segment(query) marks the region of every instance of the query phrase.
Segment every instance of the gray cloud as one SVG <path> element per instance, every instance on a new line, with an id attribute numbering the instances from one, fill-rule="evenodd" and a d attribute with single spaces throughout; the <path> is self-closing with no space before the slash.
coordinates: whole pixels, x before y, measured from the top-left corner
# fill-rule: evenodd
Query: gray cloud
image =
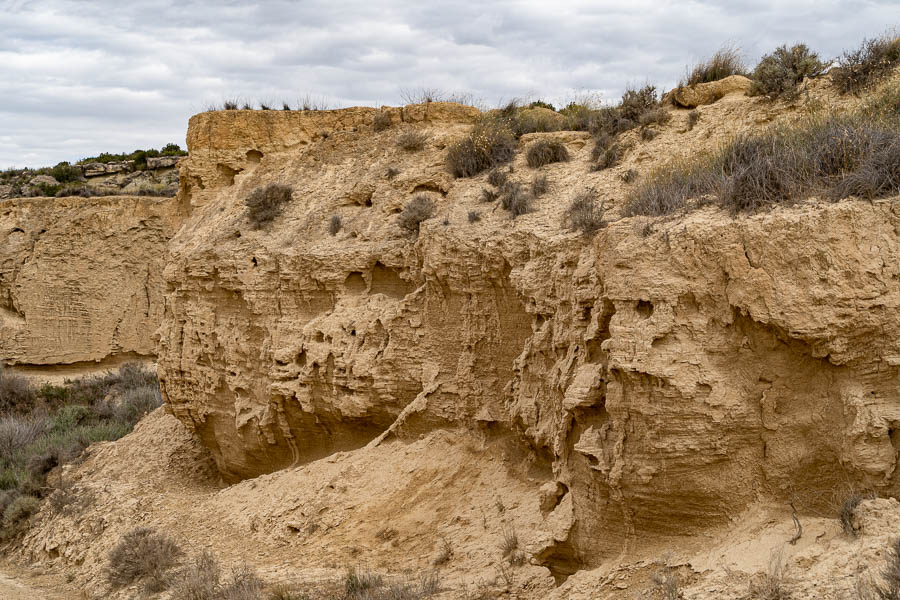
<path id="1" fill-rule="evenodd" d="M 531 96 L 560 101 L 579 93 L 597 93 L 613 101 L 629 83 L 653 82 L 663 88 L 673 86 L 686 67 L 728 42 L 740 47 L 750 63 L 780 44 L 803 41 L 828 58 L 900 21 L 900 7 L 895 2 L 751 1 L 738 2 L 633 0 L 628 2 L 574 0 L 552 3 L 529 0 L 484 2 L 433 0 L 429 3 L 336 1 L 207 2 L 162 0 L 152 3 L 83 2 L 68 0 L 0 0 L 0 167 L 49 165 L 105 151 L 125 151 L 172 142 L 183 144 L 188 116 L 228 97 L 292 104 L 308 93 L 335 106 L 401 104 L 403 88 L 425 87 L 470 93 L 491 105 L 514 97 Z"/>

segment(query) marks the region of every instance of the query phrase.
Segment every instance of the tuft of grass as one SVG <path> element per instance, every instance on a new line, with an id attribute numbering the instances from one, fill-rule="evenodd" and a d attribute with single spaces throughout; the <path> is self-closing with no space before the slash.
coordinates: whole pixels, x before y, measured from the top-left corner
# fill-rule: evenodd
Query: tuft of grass
<path id="1" fill-rule="evenodd" d="M 329 234 L 332 236 L 336 235 L 341 229 L 342 225 L 342 218 L 338 215 L 332 215 L 329 221 L 329 228 L 328 226 Z"/>
<path id="2" fill-rule="evenodd" d="M 386 178 L 390 180 L 396 177 L 400 172 L 400 170 L 394 167 L 388 167 L 388 168 L 385 173 Z"/>
<path id="3" fill-rule="evenodd" d="M 402 132 L 397 138 L 397 146 L 407 152 L 413 152 L 423 150 L 427 141 L 428 136 L 423 132 L 411 128 Z"/>
<path id="4" fill-rule="evenodd" d="M 638 178 L 639 174 L 635 169 L 629 169 L 624 172 L 621 176 L 622 181 L 628 184 L 632 183 Z"/>
<path id="5" fill-rule="evenodd" d="M 772 553 L 767 570 L 760 582 L 751 582 L 749 591 L 750 597 L 756 600 L 789 600 L 790 594 L 787 584 L 786 571 L 782 551 Z"/>
<path id="6" fill-rule="evenodd" d="M 467 216 L 469 224 L 470 223 L 472 223 L 480 221 L 481 219 L 480 213 L 476 211 L 469 211 Z"/>
<path id="7" fill-rule="evenodd" d="M 487 188 L 483 188 L 482 191 L 481 200 L 486 203 L 493 202 L 498 199 L 500 195 L 498 191 Z"/>
<path id="8" fill-rule="evenodd" d="M 30 411 L 35 405 L 35 398 L 34 393 L 27 379 L 23 376 L 9 371 L 0 365 L 0 414 L 7 413 L 11 411 L 20 412 Z"/>
<path id="9" fill-rule="evenodd" d="M 519 549 L 519 542 L 517 534 L 514 528 L 511 527 L 502 529 L 502 540 L 499 547 L 503 558 L 507 558 Z"/>
<path id="10" fill-rule="evenodd" d="M 614 137 L 608 134 L 602 134 L 595 140 L 595 144 L 592 153 L 592 159 L 596 162 L 592 168 L 596 171 L 607 169 L 616 166 L 623 158 L 626 150 L 624 145 L 620 142 L 616 141 Z"/>
<path id="11" fill-rule="evenodd" d="M 770 54 L 764 56 L 751 74 L 752 83 L 749 91 L 749 95 L 763 95 L 771 99 L 781 98 L 790 100 L 796 97 L 799 92 L 799 87 L 805 78 L 815 77 L 823 73 L 827 65 L 820 61 L 818 55 L 810 50 L 805 44 L 797 44 L 789 48 L 784 44 Z"/>
<path id="12" fill-rule="evenodd" d="M 688 113 L 688 131 L 692 130 L 696 125 L 699 121 L 701 117 L 701 113 L 695 109 Z"/>
<path id="13" fill-rule="evenodd" d="M 733 75 L 746 75 L 747 68 L 738 49 L 731 46 L 725 46 L 717 51 L 712 57 L 694 66 L 683 80 L 679 83 L 679 87 L 696 85 L 720 80 Z"/>
<path id="14" fill-rule="evenodd" d="M 872 84 L 890 74 L 900 62 L 900 37 L 886 34 L 878 38 L 864 39 L 859 47 L 850 51 L 845 51 L 838 60 L 838 69 L 834 70 L 832 77 L 832 81 L 842 93 L 849 93 L 858 94 Z"/>
<path id="15" fill-rule="evenodd" d="M 864 498 L 858 494 L 851 494 L 842 504 L 839 513 L 839 517 L 843 532 L 851 537 L 857 537 L 857 531 L 853 524 L 853 519 L 856 509 Z"/>
<path id="16" fill-rule="evenodd" d="M 526 160 L 529 167 L 534 168 L 538 168 L 547 164 L 558 162 L 564 162 L 569 160 L 569 154 L 564 144 L 555 140 L 540 140 L 530 145 L 526 153 Z"/>
<path id="17" fill-rule="evenodd" d="M 663 564 L 658 570 L 653 573 L 652 580 L 654 587 L 659 590 L 661 595 L 664 600 L 680 600 L 681 594 L 679 587 L 680 585 L 680 580 L 675 570 L 667 564 Z"/>
<path id="18" fill-rule="evenodd" d="M 532 195 L 536 198 L 541 196 L 548 192 L 550 187 L 549 181 L 546 175 L 537 175 L 532 179 L 531 190 Z"/>
<path id="19" fill-rule="evenodd" d="M 170 571 L 176 567 L 183 553 L 180 547 L 168 537 L 147 526 L 127 531 L 109 553 L 106 574 L 107 582 L 113 587 L 118 589 L 141 581 L 146 592 L 156 593 L 168 588 L 171 582 Z"/>
<path id="20" fill-rule="evenodd" d="M 447 168 L 454 177 L 471 177 L 487 170 L 509 162 L 513 159 L 517 147 L 516 139 L 512 132 L 503 124 L 486 119 L 482 119 L 475 125 L 471 134 L 465 138 L 450 145 L 446 159 Z"/>
<path id="21" fill-rule="evenodd" d="M 507 180 L 509 175 L 509 171 L 496 168 L 489 172 L 487 178 L 487 182 L 491 185 L 498 188 L 502 186 Z"/>
<path id="22" fill-rule="evenodd" d="M 428 196 L 420 194 L 414 197 L 404 208 L 399 216 L 399 224 L 402 230 L 408 234 L 417 236 L 419 232 L 421 223 L 433 216 L 435 208 L 434 203 Z"/>
<path id="23" fill-rule="evenodd" d="M 282 213 L 283 205 L 291 200 L 293 190 L 290 186 L 274 183 L 263 187 L 261 186 L 253 190 L 244 203 L 248 208 L 248 218 L 255 229 L 260 229 L 272 223 Z"/>
<path id="24" fill-rule="evenodd" d="M 173 600 L 260 600 L 265 585 L 255 571 L 245 564 L 232 570 L 230 580 L 222 582 L 219 565 L 211 553 L 204 551 L 199 554 L 187 565 L 176 573 L 169 576 Z"/>
<path id="25" fill-rule="evenodd" d="M 521 183 L 507 181 L 500 190 L 500 196 L 501 206 L 512 214 L 513 219 L 530 211 L 532 198 Z"/>
<path id="26" fill-rule="evenodd" d="M 379 111 L 375 116 L 373 120 L 373 128 L 375 132 L 379 132 L 389 128 L 391 126 L 392 122 L 391 116 L 389 112 L 383 111 Z"/>
<path id="27" fill-rule="evenodd" d="M 594 194 L 588 190 L 575 196 L 570 204 L 567 208 L 564 214 L 564 224 L 572 231 L 579 231 L 585 236 L 593 235 L 597 231 L 604 226 L 603 218 L 605 210 L 602 205 L 598 206 L 594 198 Z"/>

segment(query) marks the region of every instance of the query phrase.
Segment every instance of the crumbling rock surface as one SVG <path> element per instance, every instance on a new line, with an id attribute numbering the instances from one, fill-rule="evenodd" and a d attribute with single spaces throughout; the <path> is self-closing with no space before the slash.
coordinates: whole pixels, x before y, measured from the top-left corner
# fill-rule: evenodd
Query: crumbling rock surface
<path id="1" fill-rule="evenodd" d="M 444 427 L 507 440 L 528 456 L 546 520 L 531 555 L 560 581 L 582 567 L 599 565 L 642 541 L 683 536 L 723 523 L 755 501 L 800 498 L 801 511 L 822 509 L 822 491 L 849 482 L 888 492 L 897 488 L 900 369 L 900 210 L 895 200 L 810 203 L 740 218 L 711 208 L 663 221 L 615 219 L 622 194 L 621 171 L 710 148 L 727 136 L 779 116 L 760 101 L 732 93 L 705 110 L 712 129 L 682 130 L 635 148 L 616 169 L 593 173 L 584 134 L 529 134 L 519 148 L 545 135 L 564 139 L 573 160 L 544 167 L 553 192 L 535 202 L 534 211 L 518 218 L 480 200 L 484 177 L 452 181 L 443 165 L 444 147 L 470 130 L 471 110 L 444 104 L 408 107 L 396 113 L 429 135 L 422 153 L 405 153 L 392 142 L 400 127 L 374 133 L 371 109 L 290 115 L 231 110 L 195 116 L 188 135 L 191 157 L 183 162 L 179 202 L 194 214 L 171 243 L 166 312 L 160 332 L 160 375 L 169 409 L 209 447 L 226 481 L 248 478 L 390 437 L 407 440 Z M 608 225 L 589 240 L 560 227 L 568 199 L 587 186 L 608 202 Z M 244 200 L 254 188 L 272 182 L 292 184 L 293 198 L 273 225 L 257 231 L 248 224 Z M 427 193 L 437 208 L 415 239 L 403 235 L 394 216 L 415 193 Z M 519 152 L 511 178 L 527 182 L 533 174 Z M 342 217 L 342 231 L 330 236 L 327 223 L 334 214 Z M 471 210 L 481 211 L 481 221 L 467 222 Z"/>
<path id="2" fill-rule="evenodd" d="M 55 364 L 97 361 L 120 354 L 155 355 L 154 335 L 163 313 L 163 269 L 166 258 L 166 246 L 175 229 L 171 199 L 124 197 L 99 197 L 95 198 L 37 198 L 0 201 L 0 360 L 7 364 Z"/>

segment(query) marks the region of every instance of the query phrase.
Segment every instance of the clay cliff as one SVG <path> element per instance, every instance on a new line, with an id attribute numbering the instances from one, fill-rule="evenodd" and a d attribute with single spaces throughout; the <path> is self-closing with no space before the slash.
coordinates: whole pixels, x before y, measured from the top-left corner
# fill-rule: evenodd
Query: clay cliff
<path id="1" fill-rule="evenodd" d="M 7 364 L 32 364 L 51 365 L 103 360 L 122 355 L 155 355 L 154 335 L 163 313 L 163 269 L 166 258 L 166 246 L 176 227 L 172 199 L 125 197 L 90 198 L 25 198 L 0 201 L 0 359 Z"/>
<path id="2" fill-rule="evenodd" d="M 703 155 L 735 135 L 824 110 L 840 113 L 858 101 L 836 95 L 826 77 L 790 105 L 747 97 L 739 80 L 694 114 L 674 106 L 653 139 L 633 130 L 620 136 L 627 153 L 617 167 L 593 171 L 591 135 L 581 132 L 530 133 L 519 138 L 510 178 L 525 185 L 544 174 L 551 188 L 518 218 L 483 196 L 487 175 L 454 179 L 445 165 L 448 146 L 469 133 L 479 113 L 469 106 L 435 103 L 377 110 L 207 112 L 191 118 L 175 211 L 185 219 L 163 251 L 150 250 L 149 287 L 115 267 L 137 257 L 122 247 L 158 247 L 171 230 L 152 202 L 132 200 L 119 220 L 108 218 L 120 248 L 90 255 L 117 284 L 92 276 L 92 294 L 122 294 L 90 326 L 93 357 L 120 351 L 150 352 L 152 347 L 122 341 L 145 325 L 116 325 L 115 306 L 155 327 L 160 381 L 169 414 L 155 413 L 119 442 L 92 447 L 86 460 L 63 473 L 78 485 L 98 491 L 96 504 L 79 517 L 42 510 L 20 551 L 31 563 L 69 568 L 83 587 L 106 595 L 102 569 L 108 549 L 132 526 L 155 526 L 198 548 L 212 549 L 227 565 L 249 560 L 273 581 L 321 581 L 359 563 L 394 573 L 440 568 L 448 597 L 626 598 L 649 588 L 655 561 L 670 551 L 689 598 L 743 598 L 749 578 L 763 571 L 775 548 L 801 570 L 792 584 L 799 597 L 843 598 L 864 569 L 878 569 L 879 549 L 896 530 L 897 501 L 864 501 L 858 515 L 859 539 L 843 535 L 834 514 L 850 490 L 897 494 L 900 441 L 900 209 L 895 199 L 831 201 L 817 198 L 755 214 L 735 215 L 709 205 L 665 218 L 622 216 L 632 169 L 641 177 L 680 158 Z M 10 301 L 29 277 L 16 260 L 46 256 L 44 224 L 16 232 L 19 249 L 0 276 L 3 306 L 44 306 Z M 253 226 L 245 201 L 255 189 L 273 182 L 292 186 L 291 199 L 271 225 Z M 574 196 L 589 189 L 604 204 L 603 227 L 589 237 L 565 227 L 564 214 Z M 397 217 L 413 196 L 426 195 L 437 209 L 414 236 L 400 228 Z M 531 169 L 524 155 L 539 140 L 561 141 L 571 160 Z M 424 150 L 403 150 L 397 140 L 411 130 L 425 135 Z M 55 276 L 53 290 L 82 290 L 87 278 Z M 39 322 L 11 307 L 4 312 L 5 328 Z M 17 223 L 42 204 L 11 204 Z M 85 240 L 107 240 L 84 219 Z M 793 515 L 804 525 L 798 544 L 787 543 L 795 533 Z M 82 247 L 67 237 L 57 248 Z"/>
<path id="3" fill-rule="evenodd" d="M 533 550 L 535 559 L 560 579 L 585 566 L 597 566 L 641 540 L 694 533 L 716 525 L 760 500 L 793 500 L 808 510 L 822 509 L 822 493 L 846 483 L 893 491 L 900 419 L 895 402 L 900 379 L 898 210 L 895 201 L 817 202 L 739 218 L 711 208 L 665 220 L 617 216 L 625 188 L 620 176 L 631 167 L 643 172 L 672 158 L 713 148 L 722 139 L 765 122 L 796 118 L 736 92 L 703 109 L 702 125 L 690 130 L 686 111 L 677 110 L 659 138 L 645 143 L 637 139 L 620 167 L 591 173 L 587 133 L 529 134 L 521 138 L 512 178 L 526 182 L 536 173 L 525 164 L 524 149 L 538 139 L 562 140 L 573 160 L 543 167 L 553 190 L 519 219 L 479 199 L 485 176 L 453 180 L 444 166 L 445 147 L 471 127 L 472 109 L 438 103 L 393 111 L 395 126 L 375 133 L 373 109 L 301 114 L 241 111 L 200 114 L 191 120 L 179 202 L 195 214 L 171 242 L 166 311 L 160 333 L 160 375 L 168 407 L 210 449 L 225 480 L 237 481 L 391 439 L 411 441 L 433 430 L 464 430 L 483 439 L 505 439 L 528 465 L 527 478 L 539 487 L 547 534 Z M 562 213 L 574 193 L 589 187 L 606 200 L 608 225 L 589 240 L 562 227 Z M 293 199 L 273 227 L 256 230 L 248 224 L 244 200 L 254 188 L 272 182 L 293 185 Z M 416 193 L 428 194 L 439 208 L 414 239 L 399 230 L 396 213 Z M 393 143 L 403 127 L 415 127 L 429 137 L 424 151 L 408 154 Z M 344 224 L 335 237 L 327 229 L 333 214 Z M 480 211 L 480 221 L 468 222 L 468 211 Z"/>

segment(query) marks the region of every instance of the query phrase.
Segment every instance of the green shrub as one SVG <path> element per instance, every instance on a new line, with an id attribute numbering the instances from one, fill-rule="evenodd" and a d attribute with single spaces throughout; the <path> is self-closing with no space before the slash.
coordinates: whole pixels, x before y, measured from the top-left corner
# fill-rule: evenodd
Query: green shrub
<path id="1" fill-rule="evenodd" d="M 544 108 L 556 112 L 555 108 L 552 104 L 545 102 L 541 100 L 537 100 L 532 102 L 528 106 L 528 108 Z"/>
<path id="2" fill-rule="evenodd" d="M 694 66 L 684 80 L 679 83 L 679 87 L 688 86 L 720 80 L 733 75 L 745 75 L 747 70 L 746 66 L 738 50 L 734 47 L 726 46 L 717 51 L 712 57 Z"/>
<path id="3" fill-rule="evenodd" d="M 604 207 L 596 205 L 596 203 L 592 192 L 583 192 L 574 198 L 564 213 L 564 221 L 566 226 L 572 231 L 580 231 L 583 235 L 588 236 L 592 235 L 603 226 Z"/>
<path id="4" fill-rule="evenodd" d="M 418 195 L 413 198 L 404 208 L 399 216 L 399 224 L 402 230 L 409 234 L 417 236 L 422 222 L 432 217 L 435 209 L 434 203 L 427 195 Z"/>
<path id="5" fill-rule="evenodd" d="M 532 168 L 538 168 L 547 164 L 559 162 L 569 161 L 569 154 L 564 144 L 555 140 L 540 140 L 530 145 L 526 153 L 527 164 Z"/>
<path id="6" fill-rule="evenodd" d="M 648 84 L 641 88 L 636 89 L 628 87 L 624 93 L 619 107 L 620 117 L 634 123 L 638 123 L 643 115 L 647 112 L 657 107 L 659 103 L 656 87 Z"/>
<path id="7" fill-rule="evenodd" d="M 82 179 L 82 172 L 80 168 L 76 166 L 70 165 L 70 163 L 64 161 L 59 163 L 54 167 L 50 169 L 48 174 L 56 179 L 60 183 L 65 183 L 75 181 Z"/>
<path id="8" fill-rule="evenodd" d="M 150 592 L 158 592 L 168 588 L 171 581 L 170 571 L 177 566 L 183 553 L 180 547 L 168 537 L 147 526 L 127 531 L 109 553 L 106 577 L 109 584 L 115 588 L 121 588 L 139 582 L 143 582 L 146 590 Z"/>
<path id="9" fill-rule="evenodd" d="M 260 229 L 272 223 L 282 213 L 283 205 L 291 200 L 293 190 L 290 186 L 273 183 L 263 187 L 256 187 L 245 202 L 248 208 L 248 218 L 255 229 Z"/>
<path id="10" fill-rule="evenodd" d="M 764 95 L 771 99 L 781 98 L 790 99 L 796 97 L 800 85 L 804 78 L 817 76 L 824 72 L 826 65 L 820 61 L 818 55 L 810 50 L 805 44 L 797 44 L 789 49 L 783 44 L 771 54 L 764 56 L 751 74 L 752 83 L 749 91 L 749 95 Z"/>
<path id="11" fill-rule="evenodd" d="M 489 120 L 483 119 L 475 125 L 471 134 L 465 138 L 453 144 L 449 147 L 446 161 L 448 170 L 455 177 L 470 177 L 512 160 L 516 150 L 516 139 L 512 132 L 505 126 Z"/>

